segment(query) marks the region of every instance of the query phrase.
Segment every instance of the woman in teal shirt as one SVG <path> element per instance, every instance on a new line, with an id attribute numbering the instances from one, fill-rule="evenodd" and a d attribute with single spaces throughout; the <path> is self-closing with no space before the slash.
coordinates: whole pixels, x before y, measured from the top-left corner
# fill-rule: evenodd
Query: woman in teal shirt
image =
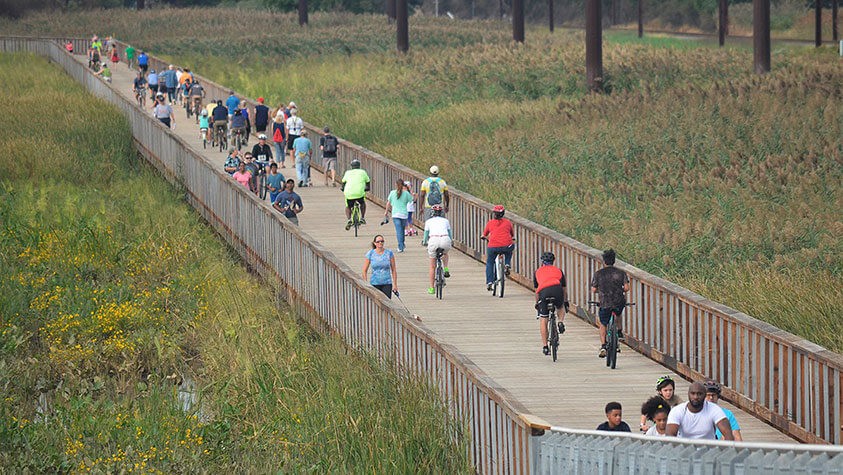
<path id="1" fill-rule="evenodd" d="M 392 215 L 392 220 L 395 227 L 398 244 L 398 253 L 404 252 L 405 244 L 405 230 L 408 224 L 408 214 L 407 207 L 413 200 L 413 196 L 409 191 L 405 190 L 404 181 L 400 179 L 395 182 L 396 188 L 389 193 L 387 200 L 388 202 L 385 213 L 385 217 L 388 217 L 391 210 Z"/>
<path id="2" fill-rule="evenodd" d="M 364 279 L 366 279 L 370 268 L 372 272 L 370 284 L 384 293 L 390 300 L 392 293 L 398 291 L 397 282 L 397 270 L 394 255 L 390 250 L 385 248 L 384 242 L 385 240 L 382 235 L 376 235 L 372 242 L 372 249 L 367 252 L 362 274 Z"/>

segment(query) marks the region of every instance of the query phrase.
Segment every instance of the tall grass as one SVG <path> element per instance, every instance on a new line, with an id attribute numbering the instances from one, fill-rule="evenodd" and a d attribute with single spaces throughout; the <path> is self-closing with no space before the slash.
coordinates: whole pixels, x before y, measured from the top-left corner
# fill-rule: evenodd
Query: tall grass
<path id="1" fill-rule="evenodd" d="M 461 426 L 451 422 L 435 393 L 425 385 L 400 377 L 370 360 L 350 353 L 336 338 L 323 338 L 295 321 L 286 309 L 279 314 L 276 298 L 244 269 L 172 188 L 135 159 L 126 122 L 116 109 L 94 98 L 42 60 L 28 55 L 0 55 L 0 87 L 8 94 L 9 119 L 0 131 L 1 163 L 5 172 L 0 187 L 0 276 L 0 471 L 7 472 L 271 472 L 469 472 Z M 188 403 L 181 401 L 195 382 L 198 400 Z"/>

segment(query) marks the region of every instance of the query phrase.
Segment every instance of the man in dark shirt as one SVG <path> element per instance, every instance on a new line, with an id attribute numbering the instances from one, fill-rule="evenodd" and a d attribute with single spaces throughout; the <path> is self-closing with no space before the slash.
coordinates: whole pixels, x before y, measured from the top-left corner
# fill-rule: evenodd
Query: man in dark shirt
<path id="1" fill-rule="evenodd" d="M 212 110 L 212 115 L 215 137 L 221 137 L 227 133 L 228 115 L 228 109 L 223 104 L 221 100 L 217 100 L 217 106 Z"/>
<path id="2" fill-rule="evenodd" d="M 605 431 L 630 432 L 629 425 L 622 420 L 622 407 L 620 403 L 616 402 L 610 402 L 605 407 L 605 411 L 607 420 L 599 425 L 596 430 Z"/>
<path id="3" fill-rule="evenodd" d="M 295 181 L 292 179 L 288 179 L 285 183 L 285 190 L 279 193 L 273 205 L 276 210 L 284 214 L 284 216 L 294 224 L 299 225 L 297 216 L 303 209 L 302 201 L 299 195 L 293 191 L 295 186 Z"/>
<path id="4" fill-rule="evenodd" d="M 617 325 L 619 339 L 623 339 L 621 316 L 626 304 L 625 292 L 629 292 L 629 280 L 626 274 L 614 266 L 616 256 L 614 250 L 610 249 L 603 253 L 603 259 L 605 267 L 597 271 L 592 277 L 591 288 L 592 293 L 598 293 L 600 303 L 598 312 L 601 346 L 599 357 L 606 357 L 606 346 L 607 328 L 613 312 L 617 315 L 616 325 Z"/>
<path id="5" fill-rule="evenodd" d="M 254 120 L 255 128 L 257 133 L 261 133 L 265 132 L 268 125 L 269 119 L 269 108 L 265 106 L 263 97 L 258 97 L 258 105 L 256 105 L 254 109 L 255 113 L 254 116 Z"/>

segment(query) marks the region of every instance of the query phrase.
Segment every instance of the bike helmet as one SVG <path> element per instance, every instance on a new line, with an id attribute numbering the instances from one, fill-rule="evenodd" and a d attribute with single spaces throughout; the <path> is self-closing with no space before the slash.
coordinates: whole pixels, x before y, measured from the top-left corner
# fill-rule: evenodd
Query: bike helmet
<path id="1" fill-rule="evenodd" d="M 359 169 L 361 165 L 360 161 L 357 159 L 353 159 L 350 163 L 351 168 L 354 169 Z"/>
<path id="2" fill-rule="evenodd" d="M 495 205 L 493 209 L 493 213 L 495 218 L 499 219 L 503 217 L 505 213 L 505 209 L 503 205 Z"/>
<path id="3" fill-rule="evenodd" d="M 433 216 L 443 216 L 444 212 L 444 207 L 440 204 L 436 204 L 431 207 L 432 213 L 433 211 Z"/>
<path id="4" fill-rule="evenodd" d="M 208 116 L 208 112 L 207 109 L 203 109 L 201 113 L 201 116 L 205 117 Z"/>
<path id="5" fill-rule="evenodd" d="M 705 388 L 707 393 L 715 393 L 720 396 L 722 388 L 717 381 L 710 379 L 703 381 L 703 385 Z"/>
<path id="6" fill-rule="evenodd" d="M 555 255 L 551 252 L 547 251 L 542 253 L 540 258 L 542 263 L 546 265 L 554 264 L 555 260 Z"/>
<path id="7" fill-rule="evenodd" d="M 259 134 L 258 137 L 259 140 L 266 140 L 267 138 L 268 137 L 264 134 Z"/>
<path id="8" fill-rule="evenodd" d="M 151 69 L 150 72 L 151 73 L 156 73 L 156 70 L 155 69 Z"/>
<path id="9" fill-rule="evenodd" d="M 658 378 L 657 381 L 656 390 L 659 391 L 665 387 L 669 385 L 673 385 L 675 388 L 675 383 L 671 376 L 667 375 Z"/>

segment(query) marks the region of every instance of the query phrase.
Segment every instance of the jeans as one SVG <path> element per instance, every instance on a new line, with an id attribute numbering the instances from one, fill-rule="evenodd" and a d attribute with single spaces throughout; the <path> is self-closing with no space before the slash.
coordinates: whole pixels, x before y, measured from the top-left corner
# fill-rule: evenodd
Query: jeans
<path id="1" fill-rule="evenodd" d="M 398 218 L 393 215 L 392 220 L 395 228 L 398 245 L 399 250 L 403 251 L 405 247 L 405 234 L 404 234 L 407 223 L 407 218 Z"/>
<path id="2" fill-rule="evenodd" d="M 283 142 L 276 142 L 274 143 L 275 149 L 276 159 L 278 163 L 284 164 L 285 160 L 285 151 L 283 147 Z"/>
<path id="3" fill-rule="evenodd" d="M 486 284 L 493 283 L 495 280 L 495 264 L 497 256 L 501 254 L 505 256 L 505 265 L 511 265 L 512 256 L 514 248 L 514 244 L 506 247 L 491 247 L 487 248 L 486 277 Z"/>
<path id="4" fill-rule="evenodd" d="M 309 158 L 299 159 L 297 157 L 295 166 L 299 183 L 300 182 L 307 184 L 309 178 L 310 160 Z"/>

